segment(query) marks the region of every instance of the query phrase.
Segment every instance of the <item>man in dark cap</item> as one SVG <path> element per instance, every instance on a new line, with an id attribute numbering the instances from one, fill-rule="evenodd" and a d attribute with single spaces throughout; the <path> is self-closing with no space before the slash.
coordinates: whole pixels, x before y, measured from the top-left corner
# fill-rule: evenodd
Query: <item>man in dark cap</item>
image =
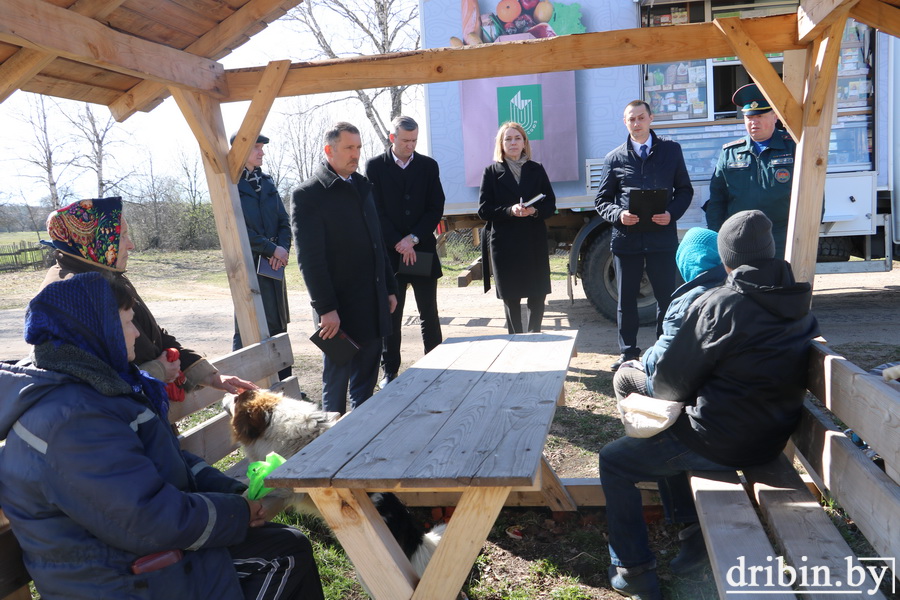
<path id="1" fill-rule="evenodd" d="M 253 265 L 257 268 L 260 291 L 270 335 L 286 332 L 289 319 L 289 313 L 284 276 L 284 268 L 288 261 L 288 255 L 291 245 L 291 230 L 289 217 L 272 178 L 261 171 L 264 155 L 263 146 L 269 142 L 269 138 L 259 135 L 247 159 L 238 184 L 240 199 L 252 253 Z M 244 347 L 235 321 L 235 332 L 233 342 L 233 351 Z M 289 367 L 279 372 L 279 378 L 284 379 L 292 374 Z M 234 143 L 236 135 L 231 135 L 230 144 Z"/>
<path id="2" fill-rule="evenodd" d="M 704 565 L 706 553 L 688 478 L 688 471 L 730 471 L 770 462 L 779 456 L 800 419 L 806 384 L 807 362 L 811 340 L 819 334 L 816 318 L 810 313 L 811 285 L 795 282 L 789 263 L 776 257 L 771 221 L 758 209 L 736 213 L 721 226 L 717 240 L 718 251 L 728 276 L 723 284 L 704 293 L 687 308 L 680 328 L 659 360 L 652 378 L 653 397 L 685 403 L 683 411 L 672 426 L 648 438 L 625 437 L 608 444 L 600 452 L 600 471 L 607 503 L 608 537 L 612 565 L 609 574 L 612 586 L 623 595 L 644 600 L 660 600 L 661 594 L 643 515 L 638 482 L 657 481 L 668 520 L 683 524 L 681 553 L 670 563 L 670 569 L 679 576 Z"/>
<path id="3" fill-rule="evenodd" d="M 796 144 L 788 132 L 776 128 L 777 116 L 755 83 L 738 88 L 731 100 L 742 111 L 748 136 L 723 145 L 710 185 L 710 197 L 705 207 L 708 228 L 718 231 L 727 218 L 742 210 L 759 209 L 772 221 L 777 257 L 784 258 Z"/>

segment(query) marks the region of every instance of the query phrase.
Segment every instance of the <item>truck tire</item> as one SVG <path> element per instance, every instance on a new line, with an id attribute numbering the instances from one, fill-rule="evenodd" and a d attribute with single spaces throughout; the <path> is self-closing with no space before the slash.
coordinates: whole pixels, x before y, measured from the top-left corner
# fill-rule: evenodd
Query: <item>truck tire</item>
<path id="1" fill-rule="evenodd" d="M 582 273 L 583 286 L 587 298 L 599 313 L 614 323 L 617 323 L 617 311 L 618 297 L 613 257 L 610 247 L 611 230 L 607 229 L 593 240 L 585 255 Z M 655 324 L 656 320 L 656 303 L 649 280 L 645 273 L 642 278 L 638 301 L 639 322 L 643 325 Z"/>
<path id="2" fill-rule="evenodd" d="M 817 262 L 841 262 L 848 261 L 850 257 L 852 247 L 850 238 L 844 237 L 825 237 L 818 240 Z"/>

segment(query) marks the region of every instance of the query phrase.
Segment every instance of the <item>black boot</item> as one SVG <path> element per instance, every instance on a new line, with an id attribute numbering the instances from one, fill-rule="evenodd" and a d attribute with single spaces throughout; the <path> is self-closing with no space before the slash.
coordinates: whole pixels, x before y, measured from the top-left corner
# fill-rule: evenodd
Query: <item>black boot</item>
<path id="1" fill-rule="evenodd" d="M 679 532 L 678 536 L 680 544 L 679 554 L 671 561 L 669 566 L 671 571 L 674 575 L 683 576 L 691 573 L 701 568 L 707 563 L 708 555 L 699 523 L 693 523 Z"/>

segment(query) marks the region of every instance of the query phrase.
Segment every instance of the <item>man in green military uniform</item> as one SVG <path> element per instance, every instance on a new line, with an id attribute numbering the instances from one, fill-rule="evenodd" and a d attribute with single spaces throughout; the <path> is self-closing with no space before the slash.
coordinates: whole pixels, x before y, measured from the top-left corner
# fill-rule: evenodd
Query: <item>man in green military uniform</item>
<path id="1" fill-rule="evenodd" d="M 723 145 L 710 185 L 710 197 L 705 206 L 707 226 L 716 232 L 729 217 L 741 211 L 754 209 L 761 210 L 773 223 L 772 233 L 775 239 L 777 257 L 784 258 L 796 144 L 787 132 L 776 128 L 777 116 L 755 83 L 738 88 L 731 100 L 742 110 L 748 136 Z"/>

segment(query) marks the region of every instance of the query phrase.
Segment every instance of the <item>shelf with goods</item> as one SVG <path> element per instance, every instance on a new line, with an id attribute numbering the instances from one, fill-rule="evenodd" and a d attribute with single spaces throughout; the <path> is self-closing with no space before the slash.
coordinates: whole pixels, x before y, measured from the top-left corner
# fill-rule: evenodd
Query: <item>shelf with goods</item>
<path id="1" fill-rule="evenodd" d="M 677 63 L 658 63 L 647 66 L 644 89 L 644 97 L 650 105 L 656 121 L 663 121 L 698 119 L 705 119 L 709 117 L 707 60 L 696 60 Z"/>
<path id="2" fill-rule="evenodd" d="M 736 121 L 727 124 L 713 123 L 692 127 L 673 127 L 655 126 L 654 130 L 658 135 L 671 138 L 681 145 L 687 169 L 693 182 L 708 181 L 713 174 L 717 160 L 723 145 L 746 135 L 746 131 L 742 122 Z"/>

